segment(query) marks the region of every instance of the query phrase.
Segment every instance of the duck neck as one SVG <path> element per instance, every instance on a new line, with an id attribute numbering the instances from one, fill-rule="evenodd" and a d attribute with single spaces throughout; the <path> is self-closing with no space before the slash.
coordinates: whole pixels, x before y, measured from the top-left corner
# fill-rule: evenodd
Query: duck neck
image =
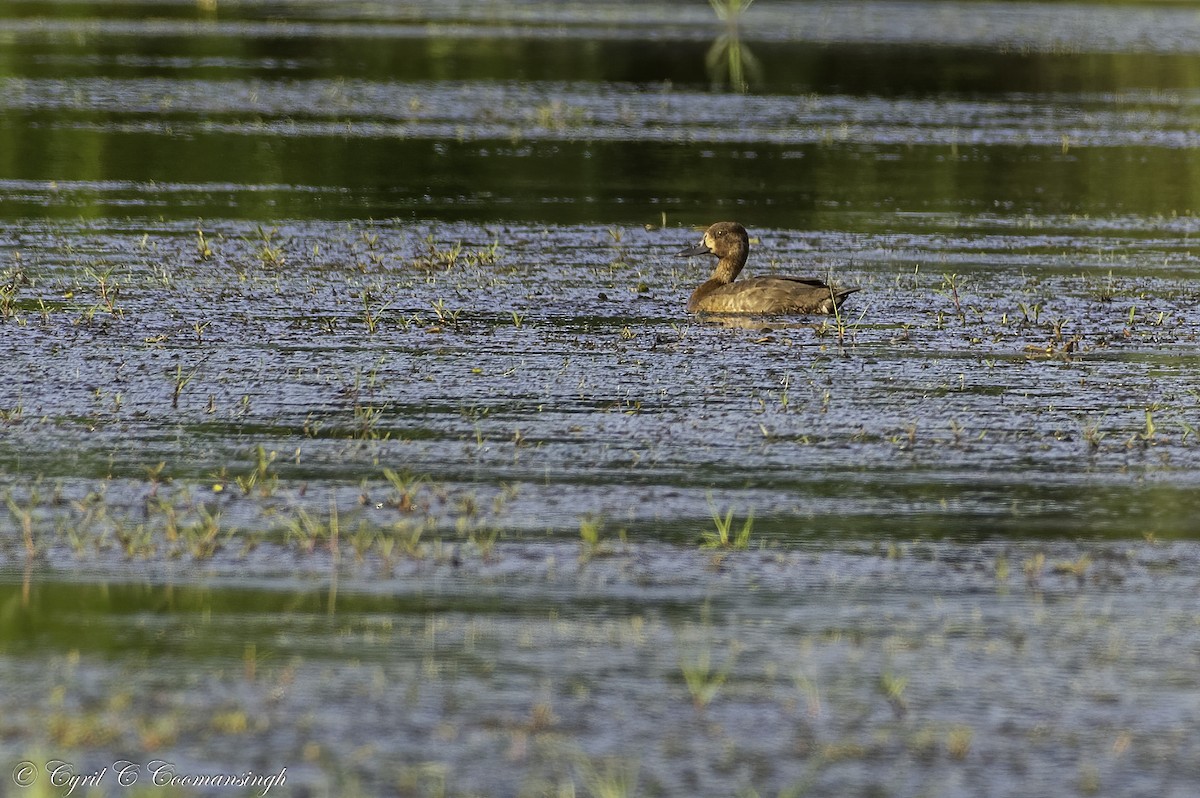
<path id="1" fill-rule="evenodd" d="M 747 258 L 747 253 L 743 250 L 735 250 L 721 258 L 713 272 L 710 280 L 723 284 L 728 284 L 734 281 L 744 266 Z"/>

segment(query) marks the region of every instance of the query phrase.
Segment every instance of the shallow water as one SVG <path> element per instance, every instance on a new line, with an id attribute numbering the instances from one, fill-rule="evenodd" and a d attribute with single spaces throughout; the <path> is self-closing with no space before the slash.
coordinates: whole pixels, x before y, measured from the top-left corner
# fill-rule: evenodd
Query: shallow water
<path id="1" fill-rule="evenodd" d="M 740 27 L 747 92 L 704 65 L 722 27 L 706 4 L 449 4 L 12 2 L 0 10 L 0 322 L 8 363 L 0 389 L 4 677 L 29 689 L 3 698 L 0 745 L 5 761 L 65 759 L 87 773 L 116 761 L 165 759 L 190 772 L 287 770 L 286 794 L 529 795 L 868 794 L 1188 794 L 1194 779 L 1198 420 L 1194 163 L 1200 90 L 1194 13 L 1137 4 L 756 3 Z M 682 306 L 711 263 L 672 256 L 719 217 L 742 220 L 754 236 L 751 270 L 814 274 L 861 288 L 837 319 L 690 319 Z M 750 549 L 702 547 L 728 512 Z"/>

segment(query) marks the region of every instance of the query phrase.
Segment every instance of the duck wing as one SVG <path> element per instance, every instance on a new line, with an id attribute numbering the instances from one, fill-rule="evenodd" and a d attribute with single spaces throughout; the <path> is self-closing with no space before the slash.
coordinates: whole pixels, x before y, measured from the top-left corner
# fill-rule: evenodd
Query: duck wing
<path id="1" fill-rule="evenodd" d="M 779 280 L 797 283 L 819 289 L 827 289 L 829 286 L 823 281 L 817 278 L 809 278 L 781 275 L 773 275 L 759 278 L 749 278 L 746 282 L 756 279 L 763 280 Z"/>
<path id="2" fill-rule="evenodd" d="M 845 297 L 859 289 L 833 289 L 820 279 L 772 275 L 747 279 L 720 286 L 703 297 L 696 308 L 698 312 L 721 313 L 781 314 L 792 313 L 832 313 L 844 301 Z"/>

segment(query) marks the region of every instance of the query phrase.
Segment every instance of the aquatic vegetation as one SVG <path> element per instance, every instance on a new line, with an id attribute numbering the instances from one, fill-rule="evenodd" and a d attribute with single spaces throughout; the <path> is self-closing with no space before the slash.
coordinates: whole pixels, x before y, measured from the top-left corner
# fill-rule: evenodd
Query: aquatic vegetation
<path id="1" fill-rule="evenodd" d="M 420 253 L 411 260 L 412 268 L 420 270 L 438 270 L 447 271 L 456 267 L 463 252 L 463 246 L 461 240 L 445 246 L 439 244 L 431 232 L 421 241 L 425 251 Z M 494 256 L 495 249 L 490 252 Z"/>
<path id="2" fill-rule="evenodd" d="M 733 533 L 734 508 L 730 507 L 722 517 L 710 495 L 708 499 L 710 511 L 715 530 L 702 532 L 701 548 L 740 549 L 748 549 L 753 528 L 754 516 L 753 510 L 749 511 L 740 530 Z"/>
<path id="3" fill-rule="evenodd" d="M 378 329 L 381 316 L 388 308 L 391 302 L 381 302 L 373 304 L 374 297 L 370 291 L 365 288 L 359 293 L 363 304 L 363 321 L 368 333 L 374 335 Z"/>
<path id="4" fill-rule="evenodd" d="M 553 130 L 560 131 L 581 127 L 590 120 L 590 114 L 586 109 L 571 106 L 558 98 L 535 106 L 532 110 L 532 120 L 537 127 Z"/>
<path id="5" fill-rule="evenodd" d="M 964 759 L 970 751 L 975 732 L 970 726 L 958 724 L 953 726 L 947 731 L 945 745 L 948 754 L 955 759 Z"/>
<path id="6" fill-rule="evenodd" d="M 460 310 L 452 310 L 448 309 L 443 298 L 439 297 L 431 301 L 430 305 L 435 315 L 437 323 L 441 325 L 447 325 L 457 329 L 461 312 Z"/>
<path id="7" fill-rule="evenodd" d="M 727 681 L 734 667 L 740 648 L 735 641 L 725 647 L 724 655 L 719 666 L 714 661 L 714 644 L 710 641 L 704 641 L 679 652 L 678 664 L 696 710 L 703 710 L 714 700 Z"/>
<path id="8" fill-rule="evenodd" d="M 749 87 L 747 79 L 760 80 L 763 71 L 758 61 L 748 47 L 742 43 L 739 28 L 741 17 L 755 0 L 708 0 L 714 12 L 725 25 L 725 30 L 711 45 L 706 55 L 705 61 L 709 76 L 715 82 L 728 82 L 735 90 L 745 93 Z"/>
<path id="9" fill-rule="evenodd" d="M 282 268 L 285 264 L 286 259 L 282 246 L 277 240 L 278 228 L 256 225 L 255 230 L 257 242 L 256 256 L 263 266 L 274 269 Z"/>
<path id="10" fill-rule="evenodd" d="M 467 260 L 468 264 L 483 266 L 493 266 L 497 264 L 499 260 L 500 242 L 498 238 L 493 238 L 491 242 L 484 248 L 474 250 L 467 255 Z"/>
<path id="11" fill-rule="evenodd" d="M 468 543 L 472 546 L 479 557 L 486 561 L 490 561 L 493 557 L 494 552 L 501 535 L 500 530 L 494 526 L 477 524 L 471 524 L 466 517 L 460 517 L 456 525 L 458 534 L 467 538 Z"/>
<path id="12" fill-rule="evenodd" d="M 580 537 L 587 550 L 592 554 L 600 547 L 601 532 L 604 523 L 600 519 L 588 516 L 580 518 Z"/>
<path id="13" fill-rule="evenodd" d="M 904 695 L 908 682 L 908 677 L 896 674 L 889 670 L 884 670 L 879 676 L 879 688 L 896 715 L 900 718 L 907 713 L 908 705 Z"/>
<path id="14" fill-rule="evenodd" d="M 1119 292 L 1112 270 L 1109 270 L 1107 278 L 1100 280 L 1089 280 L 1089 293 L 1096 301 L 1104 303 L 1109 303 L 1113 302 Z"/>
<path id="15" fill-rule="evenodd" d="M 263 497 L 269 497 L 275 492 L 279 483 L 279 477 L 272 467 L 277 457 L 277 452 L 273 451 L 268 452 L 262 444 L 255 447 L 254 456 L 254 465 L 252 470 L 243 475 L 235 476 L 235 482 L 244 495 L 248 495 L 257 488 L 259 495 Z"/>
<path id="16" fill-rule="evenodd" d="M 996 581 L 1002 588 L 1008 581 L 1010 574 L 1010 565 L 1006 554 L 1002 551 L 996 558 L 994 564 L 994 572 Z"/>
<path id="17" fill-rule="evenodd" d="M 332 553 L 338 550 L 341 526 L 336 503 L 331 501 L 327 513 L 320 515 L 312 515 L 303 508 L 297 508 L 294 515 L 285 522 L 285 543 L 297 545 L 303 552 L 312 553 L 319 547 L 324 548 Z"/>
<path id="18" fill-rule="evenodd" d="M 1022 322 L 1026 325 L 1038 326 L 1040 323 L 1040 317 L 1043 307 L 1040 302 L 1029 305 L 1023 302 L 1018 302 L 1018 309 L 1022 316 Z"/>
<path id="19" fill-rule="evenodd" d="M 354 553 L 356 562 L 360 564 L 365 563 L 368 554 L 375 545 L 379 534 L 376 530 L 361 523 L 354 531 L 343 535 L 343 537 L 350 546 Z"/>
<path id="20" fill-rule="evenodd" d="M 0 319 L 14 319 L 17 314 L 17 300 L 22 286 L 28 282 L 18 260 L 17 265 L 4 270 L 0 275 Z"/>
<path id="21" fill-rule="evenodd" d="M 943 274 L 941 287 L 937 291 L 946 296 L 951 300 L 955 313 L 961 320 L 965 321 L 965 317 L 960 296 L 960 288 L 962 284 L 962 279 L 960 275 L 956 274 Z"/>
<path id="22" fill-rule="evenodd" d="M 391 433 L 382 433 L 378 428 L 388 408 L 386 403 L 375 403 L 370 397 L 375 395 L 378 387 L 379 363 L 364 375 L 361 368 L 356 368 L 353 385 L 343 387 L 343 393 L 349 396 L 351 404 L 351 422 L 349 430 L 351 438 L 364 441 L 386 439 Z"/>
<path id="23" fill-rule="evenodd" d="M 1153 420 L 1153 411 L 1148 408 L 1145 412 L 1145 423 L 1143 431 L 1137 434 L 1137 438 L 1143 442 L 1150 442 L 1155 440 L 1157 429 Z"/>
<path id="24" fill-rule="evenodd" d="M 198 372 L 199 366 L 186 373 L 184 372 L 182 364 L 176 364 L 175 372 L 172 376 L 172 384 L 171 407 L 177 409 L 179 404 L 179 400 L 184 389 L 195 377 Z"/>
<path id="25" fill-rule="evenodd" d="M 1033 585 L 1037 583 L 1045 570 L 1046 558 L 1044 553 L 1039 551 L 1029 557 L 1025 558 L 1022 564 L 1022 568 L 1027 582 Z"/>
<path id="26" fill-rule="evenodd" d="M 1085 577 L 1092 565 L 1092 561 L 1089 556 L 1084 555 L 1073 561 L 1057 561 L 1052 565 L 1050 569 L 1052 573 L 1070 575 L 1082 580 Z"/>
<path id="27" fill-rule="evenodd" d="M 110 266 L 106 268 L 96 268 L 88 265 L 84 270 L 85 276 L 95 283 L 95 294 L 99 301 L 88 308 L 85 312 L 86 319 L 90 321 L 97 310 L 103 309 L 112 316 L 120 317 L 124 315 L 123 311 L 116 303 L 121 291 L 120 283 L 112 276 L 117 266 Z"/>
<path id="28" fill-rule="evenodd" d="M 112 535 L 124 556 L 129 559 L 134 559 L 152 556 L 156 550 L 153 530 L 143 523 L 129 523 L 127 518 L 119 517 L 113 518 Z"/>
<path id="29" fill-rule="evenodd" d="M 197 508 L 198 520 L 179 529 L 177 534 L 189 555 L 198 560 L 209 559 L 218 551 L 222 543 L 235 537 L 236 530 L 232 529 L 226 530 L 222 540 L 221 511 L 210 511 L 201 506 Z"/>
<path id="30" fill-rule="evenodd" d="M 428 503 L 418 502 L 418 498 L 425 489 L 432 488 L 432 481 L 428 474 L 418 474 L 407 468 L 403 468 L 398 471 L 385 467 L 382 471 L 383 476 L 392 488 L 394 495 L 384 503 L 406 513 L 410 513 L 420 509 L 427 509 Z"/>
<path id="31" fill-rule="evenodd" d="M 198 226 L 196 230 L 197 236 L 197 252 L 198 256 L 201 261 L 206 261 L 212 258 L 214 253 L 202 228 Z"/>
<path id="32" fill-rule="evenodd" d="M 34 487 L 29 498 L 29 507 L 20 507 L 10 491 L 5 495 L 5 503 L 11 515 L 20 525 L 22 542 L 27 556 L 33 555 L 37 551 L 33 536 L 34 521 L 32 508 L 38 504 L 38 495 Z"/>
<path id="33" fill-rule="evenodd" d="M 606 554 L 611 554 L 614 550 L 610 543 L 603 538 L 605 522 L 602 517 L 594 515 L 584 515 L 579 518 L 579 534 L 582 545 L 582 551 L 579 559 L 582 564 L 595 557 Z M 622 544 L 626 543 L 626 533 L 623 528 L 618 534 L 618 538 Z"/>
<path id="34" fill-rule="evenodd" d="M 379 532 L 376 538 L 376 546 L 386 565 L 390 567 L 393 552 L 397 546 L 404 555 L 413 559 L 419 559 L 425 555 L 421 545 L 422 536 L 428 531 L 433 531 L 435 524 L 431 518 L 418 521 L 404 519 L 393 523 L 389 530 Z"/>
<path id="35" fill-rule="evenodd" d="M 836 338 L 839 350 L 844 355 L 846 351 L 847 342 L 853 343 L 856 333 L 867 317 L 868 309 L 864 307 L 860 309 L 858 315 L 853 322 L 848 323 L 845 315 L 840 305 L 834 305 L 833 316 L 836 333 Z M 814 331 L 817 335 L 824 335 L 828 328 L 828 320 L 823 319 L 819 328 Z M 832 275 L 825 281 L 834 286 Z"/>
<path id="36" fill-rule="evenodd" d="M 637 789 L 638 785 L 639 763 L 636 759 L 626 759 L 615 757 L 593 758 L 580 755 L 575 758 L 575 769 L 587 795 L 597 798 L 631 798 L 639 794 Z"/>

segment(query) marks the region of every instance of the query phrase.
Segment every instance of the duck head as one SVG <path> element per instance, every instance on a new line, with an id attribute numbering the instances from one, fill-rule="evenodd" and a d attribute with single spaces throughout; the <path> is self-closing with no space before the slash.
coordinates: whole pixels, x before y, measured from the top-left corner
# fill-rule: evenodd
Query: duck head
<path id="1" fill-rule="evenodd" d="M 720 260 L 715 277 L 723 282 L 731 282 L 744 265 L 748 255 L 749 243 L 747 231 L 741 224 L 734 222 L 719 222 L 712 225 L 706 230 L 700 243 L 694 247 L 683 250 L 676 254 L 681 257 L 709 254 L 717 255 Z"/>

